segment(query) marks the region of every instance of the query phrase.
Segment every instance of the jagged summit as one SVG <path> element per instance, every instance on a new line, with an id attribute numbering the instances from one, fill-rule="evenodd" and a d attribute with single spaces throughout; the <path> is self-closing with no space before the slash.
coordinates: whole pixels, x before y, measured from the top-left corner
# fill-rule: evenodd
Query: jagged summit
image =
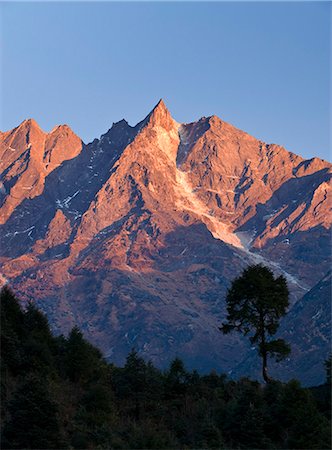
<path id="1" fill-rule="evenodd" d="M 24 141 L 24 140 L 28 141 L 30 136 L 36 138 L 37 136 L 42 140 L 47 133 L 39 126 L 36 120 L 32 119 L 33 118 L 29 118 L 24 120 L 17 126 L 12 129 L 6 131 L 1 134 L 5 140 L 20 140 Z"/>
<path id="2" fill-rule="evenodd" d="M 159 126 L 163 128 L 167 131 L 171 130 L 174 126 L 176 124 L 164 102 L 161 98 L 156 105 L 144 120 L 142 124 L 146 125 L 148 124 L 153 127 L 155 126 Z"/>
<path id="3" fill-rule="evenodd" d="M 162 111 L 168 111 L 168 108 L 167 108 L 165 103 L 163 99 L 161 98 L 155 106 L 152 111 L 152 112 L 159 111 L 157 110 Z"/>
<path id="4" fill-rule="evenodd" d="M 77 136 L 75 132 L 71 128 L 68 124 L 60 124 L 56 125 L 48 132 L 44 131 L 35 119 L 29 118 L 22 121 L 18 126 L 11 129 L 1 133 L 4 135 L 8 135 L 16 133 L 16 134 L 21 132 L 26 133 L 37 132 L 35 133 L 46 135 L 65 133 L 68 135 L 72 135 Z"/>
<path id="5" fill-rule="evenodd" d="M 35 128 L 40 130 L 43 131 L 35 119 L 32 118 L 28 118 L 28 119 L 23 120 L 19 126 L 17 127 L 19 128 L 23 127 L 30 128 Z"/>
<path id="6" fill-rule="evenodd" d="M 101 139 L 102 139 L 115 132 L 121 132 L 132 128 L 127 121 L 124 118 L 116 122 L 113 122 L 111 128 L 108 129 L 106 133 L 104 133 L 101 135 Z"/>
<path id="7" fill-rule="evenodd" d="M 126 121 L 123 117 L 123 119 L 119 120 L 121 121 L 113 122 L 112 127 L 123 126 L 125 126 L 129 125 L 127 121 L 127 119 Z"/>
<path id="8" fill-rule="evenodd" d="M 49 133 L 49 134 L 57 132 L 64 132 L 76 134 L 74 132 L 68 124 L 59 124 L 52 128 L 52 129 Z"/>

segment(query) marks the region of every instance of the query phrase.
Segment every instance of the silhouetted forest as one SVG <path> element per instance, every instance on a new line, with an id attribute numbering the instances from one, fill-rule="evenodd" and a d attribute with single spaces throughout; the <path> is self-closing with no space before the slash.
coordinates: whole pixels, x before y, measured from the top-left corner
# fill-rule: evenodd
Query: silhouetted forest
<path id="1" fill-rule="evenodd" d="M 330 364 L 327 363 L 327 381 L 325 385 L 309 389 L 302 388 L 296 379 L 286 383 L 274 381 L 266 385 L 244 378 L 236 382 L 214 372 L 204 375 L 187 371 L 180 359 L 174 360 L 167 371 L 162 371 L 145 361 L 133 350 L 128 356 L 124 367 L 120 368 L 106 362 L 101 353 L 84 339 L 79 329 L 74 328 L 67 337 L 53 336 L 45 316 L 30 303 L 24 311 L 8 287 L 1 291 L 1 409 L 2 449 L 59 449 L 63 448 L 92 449 L 155 449 L 168 448 L 275 449 L 330 449 Z"/>

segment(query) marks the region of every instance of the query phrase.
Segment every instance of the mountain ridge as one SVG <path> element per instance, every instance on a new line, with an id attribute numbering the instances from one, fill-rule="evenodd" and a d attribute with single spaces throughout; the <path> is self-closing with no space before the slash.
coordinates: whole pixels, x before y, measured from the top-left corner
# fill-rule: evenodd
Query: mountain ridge
<path id="1" fill-rule="evenodd" d="M 47 144 L 38 130 L 26 138 L 25 128 L 17 140 L 19 156 L 11 168 L 10 132 L 2 136 L 2 162 L 9 165 L 4 171 L 1 203 L 3 221 L 0 230 L 2 276 L 10 281 L 23 298 L 34 297 L 48 314 L 55 329 L 62 332 L 77 324 L 107 354 L 119 359 L 135 342 L 146 357 L 152 357 L 157 363 L 164 359 L 166 350 L 171 358 L 177 348 L 188 355 L 189 362 L 198 367 L 235 367 L 249 350 L 238 337 L 222 337 L 216 330 L 225 313 L 224 296 L 231 279 L 248 264 L 261 263 L 286 276 L 291 288 L 293 304 L 326 274 L 330 262 L 331 194 L 331 164 L 317 158 L 306 160 L 276 144 L 266 144 L 212 115 L 188 124 L 179 124 L 173 118 L 161 99 L 150 113 L 132 128 L 123 118 L 97 139 L 86 145 L 67 130 L 57 127 L 49 133 L 60 137 Z M 33 151 L 38 150 L 39 162 L 32 165 L 30 152 L 24 164 L 20 158 L 30 138 Z M 28 180 L 33 185 L 32 193 L 27 194 L 22 188 Z M 133 342 L 124 335 L 134 329 L 138 332 Z M 232 353 L 235 344 L 240 349 L 236 358 Z M 211 348 L 211 356 L 205 355 L 204 348 Z M 19 192 L 18 201 L 13 197 L 12 192 Z M 220 356 L 218 348 L 226 355 Z"/>

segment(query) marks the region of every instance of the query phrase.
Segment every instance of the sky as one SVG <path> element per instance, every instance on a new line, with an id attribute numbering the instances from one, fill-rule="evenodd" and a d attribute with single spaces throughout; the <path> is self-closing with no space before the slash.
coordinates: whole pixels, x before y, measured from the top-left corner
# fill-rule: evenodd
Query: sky
<path id="1" fill-rule="evenodd" d="M 27 118 L 33 117 L 46 132 L 58 124 L 67 123 L 85 142 L 89 142 L 107 131 L 113 123 L 124 118 L 132 125 L 143 119 L 162 97 L 177 122 L 191 122 L 203 116 L 215 115 L 266 142 L 279 144 L 306 158 L 317 156 L 331 161 L 331 137 L 329 126 L 331 119 L 331 65 L 331 2 L 306 2 L 95 2 L 1 2 L 0 7 L 1 68 L 0 73 L 1 112 L 0 129 L 4 131 L 14 127 Z"/>

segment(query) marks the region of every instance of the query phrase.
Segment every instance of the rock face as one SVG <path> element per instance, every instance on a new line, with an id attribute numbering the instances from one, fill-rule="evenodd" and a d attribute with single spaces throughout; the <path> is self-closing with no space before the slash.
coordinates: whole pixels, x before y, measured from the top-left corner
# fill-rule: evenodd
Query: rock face
<path id="1" fill-rule="evenodd" d="M 133 128 L 124 120 L 114 124 L 108 132 L 86 146 L 67 126 L 59 126 L 47 135 L 30 119 L 13 130 L 0 134 L 2 174 L 0 205 L 0 256 L 2 277 L 7 279 L 24 299 L 34 298 L 49 317 L 55 330 L 66 332 L 75 324 L 114 361 L 121 363 L 132 346 L 159 365 L 163 365 L 176 355 L 183 357 L 187 364 L 201 370 L 215 369 L 226 371 L 242 366 L 247 374 L 248 344 L 238 336 L 222 336 L 217 328 L 225 316 L 225 294 L 231 280 L 248 264 L 263 263 L 286 276 L 292 292 L 292 311 L 296 311 L 299 299 L 324 276 L 330 265 L 331 192 L 331 164 L 317 158 L 305 160 L 277 145 L 265 144 L 214 116 L 189 124 L 178 124 L 171 115 L 161 100 L 148 116 Z M 317 352 L 324 361 L 326 347 Z M 293 376 L 304 376 L 303 372 L 297 374 L 295 363 Z"/>
<path id="2" fill-rule="evenodd" d="M 64 161 L 71 159 L 78 155 L 82 147 L 82 142 L 70 129 L 67 125 L 55 127 L 50 133 L 44 133 L 34 120 L 30 119 L 24 121 L 20 126 L 8 132 L 2 134 L 0 145 L 0 168 L 2 175 L 2 182 L 1 186 L 2 198 L 2 202 L 0 210 L 0 223 L 4 224 L 8 219 L 16 208 L 22 203 L 24 199 L 33 198 L 42 194 L 46 177 L 57 167 Z"/>

